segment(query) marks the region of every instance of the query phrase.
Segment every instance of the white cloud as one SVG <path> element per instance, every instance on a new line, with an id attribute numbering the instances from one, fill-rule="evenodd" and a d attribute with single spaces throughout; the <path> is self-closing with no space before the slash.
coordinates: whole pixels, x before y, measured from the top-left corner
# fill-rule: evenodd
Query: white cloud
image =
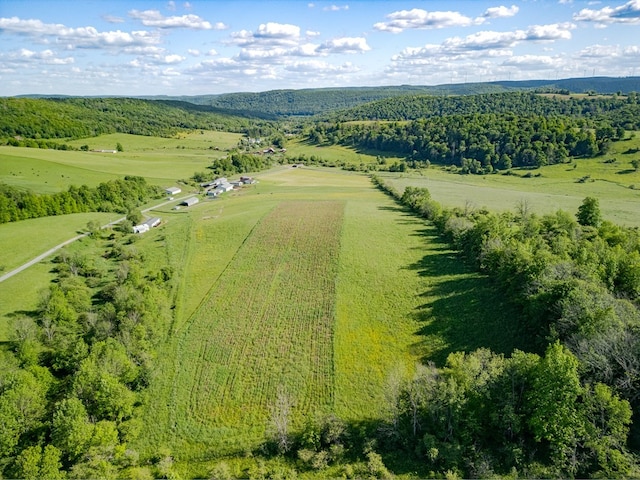
<path id="1" fill-rule="evenodd" d="M 349 10 L 349 6 L 347 5 L 340 6 L 334 5 L 330 5 L 332 6 L 327 6 L 322 9 L 325 11 L 334 11 Z"/>
<path id="2" fill-rule="evenodd" d="M 631 0 L 623 5 L 616 7 L 607 6 L 599 10 L 594 10 L 586 8 L 581 10 L 573 16 L 574 21 L 593 22 L 602 25 L 618 23 L 625 24 L 640 24 L 640 0 Z"/>
<path id="3" fill-rule="evenodd" d="M 176 7 L 175 1 L 171 0 L 172 1 L 169 1 L 167 5 L 167 9 L 173 11 L 177 8 Z"/>
<path id="4" fill-rule="evenodd" d="M 344 37 L 340 38 L 336 38 L 323 43 L 317 50 L 324 53 L 336 53 L 340 54 L 347 53 L 362 53 L 371 50 L 365 38 L 361 37 Z"/>
<path id="5" fill-rule="evenodd" d="M 102 16 L 102 19 L 109 23 L 123 23 L 125 20 L 121 17 L 120 17 L 106 14 Z"/>
<path id="6" fill-rule="evenodd" d="M 242 30 L 231 34 L 231 39 L 228 43 L 244 47 L 265 48 L 276 46 L 287 46 L 291 47 L 297 45 L 301 39 L 300 34 L 300 27 L 295 25 L 270 22 L 268 23 L 259 25 L 258 29 L 256 33 L 246 30 Z"/>
<path id="7" fill-rule="evenodd" d="M 512 17 L 518 13 L 519 9 L 515 4 L 510 7 L 501 6 L 497 7 L 491 7 L 487 9 L 483 15 L 483 17 L 488 18 L 499 18 Z"/>
<path id="8" fill-rule="evenodd" d="M 152 45 L 160 42 L 160 36 L 156 33 L 141 31 L 124 32 L 119 30 L 102 32 L 91 26 L 74 28 L 67 27 L 61 24 L 47 24 L 35 19 L 24 20 L 17 17 L 0 18 L 0 31 L 26 35 L 34 37 L 44 37 L 51 36 L 56 37 L 56 41 L 70 49 L 77 48 L 105 48 Z"/>
<path id="9" fill-rule="evenodd" d="M 394 33 L 399 33 L 407 29 L 435 29 L 453 27 L 464 27 L 473 25 L 482 22 L 453 11 L 437 11 L 431 12 L 421 9 L 415 8 L 411 10 L 403 10 L 394 12 L 387 15 L 388 22 L 380 22 L 373 25 L 374 29 Z"/>
<path id="10" fill-rule="evenodd" d="M 130 17 L 140 21 L 145 26 L 160 28 L 182 28 L 200 30 L 208 30 L 215 28 L 210 22 L 204 20 L 196 15 L 190 14 L 179 16 L 164 17 L 158 10 L 148 10 L 142 11 L 136 10 L 132 10 L 128 12 Z"/>
<path id="11" fill-rule="evenodd" d="M 561 67 L 566 63 L 566 59 L 559 57 L 555 57 L 540 55 L 522 55 L 520 56 L 514 56 L 503 62 L 504 67 L 505 66 L 517 67 L 518 69 L 527 70 L 556 69 Z"/>
<path id="12" fill-rule="evenodd" d="M 197 49 L 188 49 L 187 51 L 190 55 L 195 56 L 200 56 L 201 52 Z"/>
<path id="13" fill-rule="evenodd" d="M 218 52 L 214 49 L 209 49 L 211 50 L 207 51 L 206 55 L 211 56 L 219 55 L 218 54 Z"/>

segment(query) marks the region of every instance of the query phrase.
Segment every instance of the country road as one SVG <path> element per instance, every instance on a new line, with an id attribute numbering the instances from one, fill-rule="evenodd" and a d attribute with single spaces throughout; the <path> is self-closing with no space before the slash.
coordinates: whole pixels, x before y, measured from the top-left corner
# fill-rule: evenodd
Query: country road
<path id="1" fill-rule="evenodd" d="M 57 245 L 22 265 L 0 276 L 0 283 L 8 279 L 48 257 L 63 247 L 88 235 L 90 233 L 84 233 L 69 239 Z M 142 213 L 145 213 L 149 211 L 163 206 L 170 203 L 179 202 L 183 199 L 195 194 L 190 194 L 179 198 L 161 203 L 143 210 Z M 102 226 L 101 229 L 107 228 L 116 224 L 124 220 L 127 217 L 122 217 Z"/>

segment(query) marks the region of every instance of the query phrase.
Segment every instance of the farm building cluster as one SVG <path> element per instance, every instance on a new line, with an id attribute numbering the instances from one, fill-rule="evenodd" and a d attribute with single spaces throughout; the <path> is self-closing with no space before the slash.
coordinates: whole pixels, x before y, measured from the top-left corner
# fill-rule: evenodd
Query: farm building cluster
<path id="1" fill-rule="evenodd" d="M 238 181 L 229 181 L 227 178 L 223 177 L 218 178 L 210 182 L 202 183 L 201 185 L 206 191 L 206 195 L 209 197 L 216 197 L 226 192 L 232 191 L 235 187 L 240 187 L 244 185 L 256 183 L 256 182 L 252 177 L 243 176 L 242 175 Z"/>
<path id="2" fill-rule="evenodd" d="M 157 226 L 161 223 L 161 219 L 158 217 L 153 217 L 138 225 L 133 226 L 133 233 L 144 233 Z"/>

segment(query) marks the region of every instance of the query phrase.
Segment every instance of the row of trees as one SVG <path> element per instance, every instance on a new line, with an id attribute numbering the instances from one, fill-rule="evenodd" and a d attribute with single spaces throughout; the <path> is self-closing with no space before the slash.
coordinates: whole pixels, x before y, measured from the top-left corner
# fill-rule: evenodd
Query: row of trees
<path id="1" fill-rule="evenodd" d="M 488 274 L 505 297 L 522 309 L 522 322 L 545 356 L 515 352 L 508 360 L 487 351 L 451 354 L 443 370 L 432 366 L 420 367 L 415 377 L 399 391 L 393 423 L 399 430 L 397 444 L 413 452 L 417 448 L 422 458 L 443 469 L 454 469 L 466 476 L 508 473 L 512 467 L 529 476 L 594 476 L 617 477 L 637 474 L 637 466 L 626 448 L 631 418 L 640 412 L 640 309 L 640 233 L 637 229 L 623 228 L 601 219 L 597 199 L 587 197 L 575 217 L 563 211 L 540 216 L 531 213 L 524 203 L 515 214 L 446 209 L 431 199 L 427 189 L 407 187 L 401 195 L 375 177 L 374 181 L 412 209 L 434 223 L 444 237 L 480 270 Z M 637 448 L 638 427 L 631 427 L 631 445 Z"/>
<path id="2" fill-rule="evenodd" d="M 3 350 L 0 356 L 0 474 L 9 478 L 39 479 L 86 478 L 115 478 L 123 468 L 137 469 L 139 454 L 126 446 L 137 436 L 140 426 L 135 413 L 148 379 L 155 355 L 155 347 L 171 323 L 171 270 L 168 266 L 156 271 L 149 271 L 134 244 L 129 244 L 113 232 L 103 257 L 64 252 L 56 259 L 58 279 L 43 296 L 35 315 L 17 318 L 11 352 Z M 148 476 L 164 476 L 168 473 L 159 465 L 146 468 Z M 98 233 L 89 240 L 103 246 L 108 243 Z"/>
<path id="3" fill-rule="evenodd" d="M 38 194 L 0 183 L 0 223 L 4 223 L 21 220 L 47 216 L 96 211 L 125 213 L 153 198 L 160 198 L 163 194 L 159 186 L 149 185 L 143 177 L 135 176 L 127 176 L 122 179 L 117 179 L 102 183 L 93 189 L 85 185 L 79 187 L 71 186 L 65 191 L 52 194 Z"/>

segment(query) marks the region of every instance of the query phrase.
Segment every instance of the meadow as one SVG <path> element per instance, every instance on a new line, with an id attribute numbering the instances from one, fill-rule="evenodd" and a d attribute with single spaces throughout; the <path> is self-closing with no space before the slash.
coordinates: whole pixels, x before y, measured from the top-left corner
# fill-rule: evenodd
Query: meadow
<path id="1" fill-rule="evenodd" d="M 106 153 L 87 151 L 67 151 L 0 146 L 0 182 L 44 193 L 52 193 L 66 189 L 71 185 L 82 185 L 95 186 L 100 183 L 127 175 L 143 176 L 151 183 L 166 187 L 174 185 L 177 180 L 190 178 L 196 171 L 204 171 L 214 158 L 224 157 L 226 150 L 236 145 L 242 135 L 228 132 L 200 132 L 181 135 L 175 138 L 148 137 L 123 134 L 104 135 L 93 138 L 70 141 L 69 144 L 78 148 L 87 144 L 90 150 L 114 150 L 119 142 L 123 147 L 124 152 Z"/>
<path id="2" fill-rule="evenodd" d="M 268 433 L 271 411 L 282 391 L 292 402 L 292 431 L 299 430 L 306 421 L 332 413 L 354 424 L 383 418 L 388 412 L 389 379 L 410 377 L 417 361 L 428 359 L 442 363 L 450 350 L 485 345 L 504 352 L 527 347 L 512 310 L 506 305 L 497 312 L 491 306 L 500 301 L 486 278 L 472 272 L 436 239 L 434 231 L 372 186 L 365 176 L 333 169 L 280 167 L 257 175 L 259 183 L 216 200 L 202 202 L 187 212 L 157 212 L 166 219 L 160 247 L 155 232 L 135 243 L 140 250 L 165 248 L 180 266 L 182 284 L 178 287 L 175 325 L 160 352 L 142 415 L 143 432 L 133 447 L 148 455 L 162 445 L 175 454 L 185 475 L 203 476 L 221 456 L 241 457 L 258 448 Z"/>

